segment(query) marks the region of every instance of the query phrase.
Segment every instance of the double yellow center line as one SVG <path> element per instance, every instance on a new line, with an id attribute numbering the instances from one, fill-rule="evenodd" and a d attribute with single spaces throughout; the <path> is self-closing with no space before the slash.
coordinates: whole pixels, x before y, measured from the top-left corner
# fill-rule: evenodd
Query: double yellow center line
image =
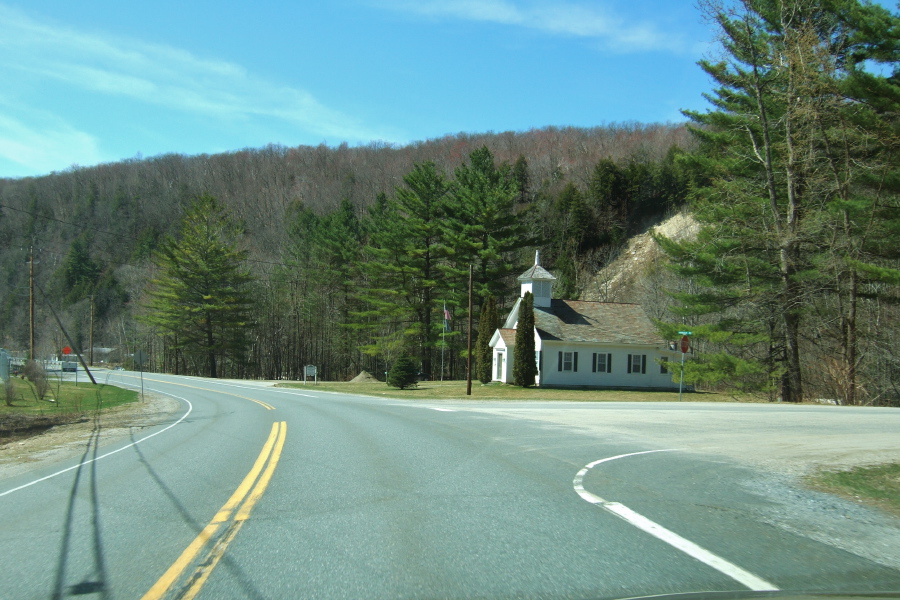
<path id="1" fill-rule="evenodd" d="M 210 522 L 197 536 L 181 555 L 144 596 L 141 600 L 156 600 L 164 598 L 173 589 L 177 590 L 173 597 L 183 600 L 191 600 L 197 595 L 224 553 L 228 545 L 235 537 L 269 483 L 279 460 L 284 444 L 286 433 L 286 422 L 273 423 L 271 432 L 259 456 L 250 471 L 227 502 L 223 505 Z M 197 556 L 207 545 L 212 545 L 204 558 L 200 560 L 191 575 L 185 579 L 181 575 L 194 563 Z"/>
<path id="2" fill-rule="evenodd" d="M 251 401 L 261 406 L 267 410 L 275 410 L 275 407 L 265 402 L 250 397 L 228 392 L 197 386 L 145 377 L 144 380 L 178 386 L 210 392 L 214 392 L 218 394 L 227 395 Z M 136 378 L 132 375 L 122 375 L 122 376 Z"/>

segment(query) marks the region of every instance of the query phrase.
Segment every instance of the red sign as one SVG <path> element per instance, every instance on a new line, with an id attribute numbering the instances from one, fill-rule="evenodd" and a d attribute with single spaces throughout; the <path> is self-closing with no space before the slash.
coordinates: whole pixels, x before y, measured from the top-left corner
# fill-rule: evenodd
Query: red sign
<path id="1" fill-rule="evenodd" d="M 65 346 L 62 350 L 62 353 L 65 355 L 70 355 L 72 352 L 71 348 L 69 346 Z"/>
<path id="2" fill-rule="evenodd" d="M 689 339 L 687 335 L 684 335 L 681 339 L 680 349 L 682 353 L 686 353 L 688 352 L 690 348 L 690 344 Z"/>

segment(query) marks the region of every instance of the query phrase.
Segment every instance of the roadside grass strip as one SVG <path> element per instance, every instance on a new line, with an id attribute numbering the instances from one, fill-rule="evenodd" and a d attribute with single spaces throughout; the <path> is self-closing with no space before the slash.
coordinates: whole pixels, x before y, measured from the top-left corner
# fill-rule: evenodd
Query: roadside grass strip
<path id="1" fill-rule="evenodd" d="M 807 482 L 817 489 L 839 495 L 858 502 L 867 502 L 896 514 L 900 514 L 900 462 L 881 465 L 856 467 L 851 469 L 838 471 L 824 471 L 807 478 Z"/>
<path id="2" fill-rule="evenodd" d="M 191 600 L 196 597 L 224 554 L 230 542 L 234 539 L 267 487 L 280 459 L 286 436 L 286 421 L 273 423 L 271 432 L 252 468 L 229 499 L 178 558 L 142 598 L 142 600 L 157 600 L 165 598 L 176 598 L 180 600 Z M 210 549 L 198 561 L 198 556 L 206 548 Z M 184 576 L 191 566 L 195 567 L 188 576 Z"/>
<path id="3" fill-rule="evenodd" d="M 607 462 L 628 457 L 675 450 L 650 450 L 619 455 L 598 460 L 588 464 L 577 473 L 573 481 L 574 490 L 583 499 L 604 509 L 634 526 L 707 565 L 754 591 L 777 591 L 780 589 L 769 582 L 741 568 L 647 518 L 622 504 L 608 501 L 584 489 L 583 484 L 584 477 L 595 466 Z"/>

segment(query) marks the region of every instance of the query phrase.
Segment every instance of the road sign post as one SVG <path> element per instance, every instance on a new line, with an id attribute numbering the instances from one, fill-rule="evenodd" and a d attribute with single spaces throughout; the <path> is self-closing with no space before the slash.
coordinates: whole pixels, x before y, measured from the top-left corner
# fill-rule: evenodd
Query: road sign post
<path id="1" fill-rule="evenodd" d="M 692 332 L 688 331 L 682 331 L 684 332 L 679 332 L 682 336 L 680 344 L 680 349 L 682 354 L 681 367 L 681 371 L 679 387 L 679 402 L 682 401 L 682 396 L 684 377 L 684 367 L 685 355 L 690 349 L 690 341 L 688 336 L 692 335 Z"/>
<path id="2" fill-rule="evenodd" d="M 144 364 L 147 359 L 147 354 L 142 349 L 138 349 L 134 354 L 133 358 L 135 363 L 139 366 L 140 371 L 141 385 L 141 401 L 144 402 L 144 391 L 143 372 L 143 368 Z"/>

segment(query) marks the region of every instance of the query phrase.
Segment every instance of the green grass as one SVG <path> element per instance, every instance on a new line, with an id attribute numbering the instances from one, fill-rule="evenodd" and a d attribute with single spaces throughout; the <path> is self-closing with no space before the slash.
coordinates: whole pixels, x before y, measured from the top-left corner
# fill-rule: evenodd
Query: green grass
<path id="1" fill-rule="evenodd" d="M 811 486 L 819 490 L 837 494 L 850 499 L 870 503 L 894 513 L 900 515 L 900 463 L 895 463 L 869 467 L 858 467 L 850 470 L 821 472 L 807 479 Z"/>
<path id="2" fill-rule="evenodd" d="M 280 383 L 279 387 L 304 388 L 353 394 L 358 394 L 414 400 L 456 399 L 525 401 L 530 400 L 555 401 L 606 402 L 618 401 L 635 402 L 678 402 L 678 392 L 658 391 L 525 388 L 500 383 L 482 384 L 476 381 L 472 383 L 472 395 L 466 396 L 466 381 L 447 381 L 443 382 L 421 382 L 417 388 L 402 390 L 390 387 L 382 382 L 368 383 L 331 382 L 307 383 Z M 721 393 L 684 393 L 683 401 L 707 401 L 711 402 L 760 401 L 759 397 Z"/>
<path id="3" fill-rule="evenodd" d="M 49 391 L 43 400 L 38 399 L 31 384 L 25 380 L 12 378 L 15 389 L 15 399 L 12 406 L 7 406 L 5 402 L 0 402 L 0 419 L 6 416 L 18 415 L 25 416 L 78 414 L 99 408 L 108 408 L 136 401 L 139 397 L 139 393 L 104 384 L 94 385 L 87 381 L 77 383 L 58 381 L 51 379 Z M 0 394 L 5 395 L 5 391 L 0 387 Z"/>

